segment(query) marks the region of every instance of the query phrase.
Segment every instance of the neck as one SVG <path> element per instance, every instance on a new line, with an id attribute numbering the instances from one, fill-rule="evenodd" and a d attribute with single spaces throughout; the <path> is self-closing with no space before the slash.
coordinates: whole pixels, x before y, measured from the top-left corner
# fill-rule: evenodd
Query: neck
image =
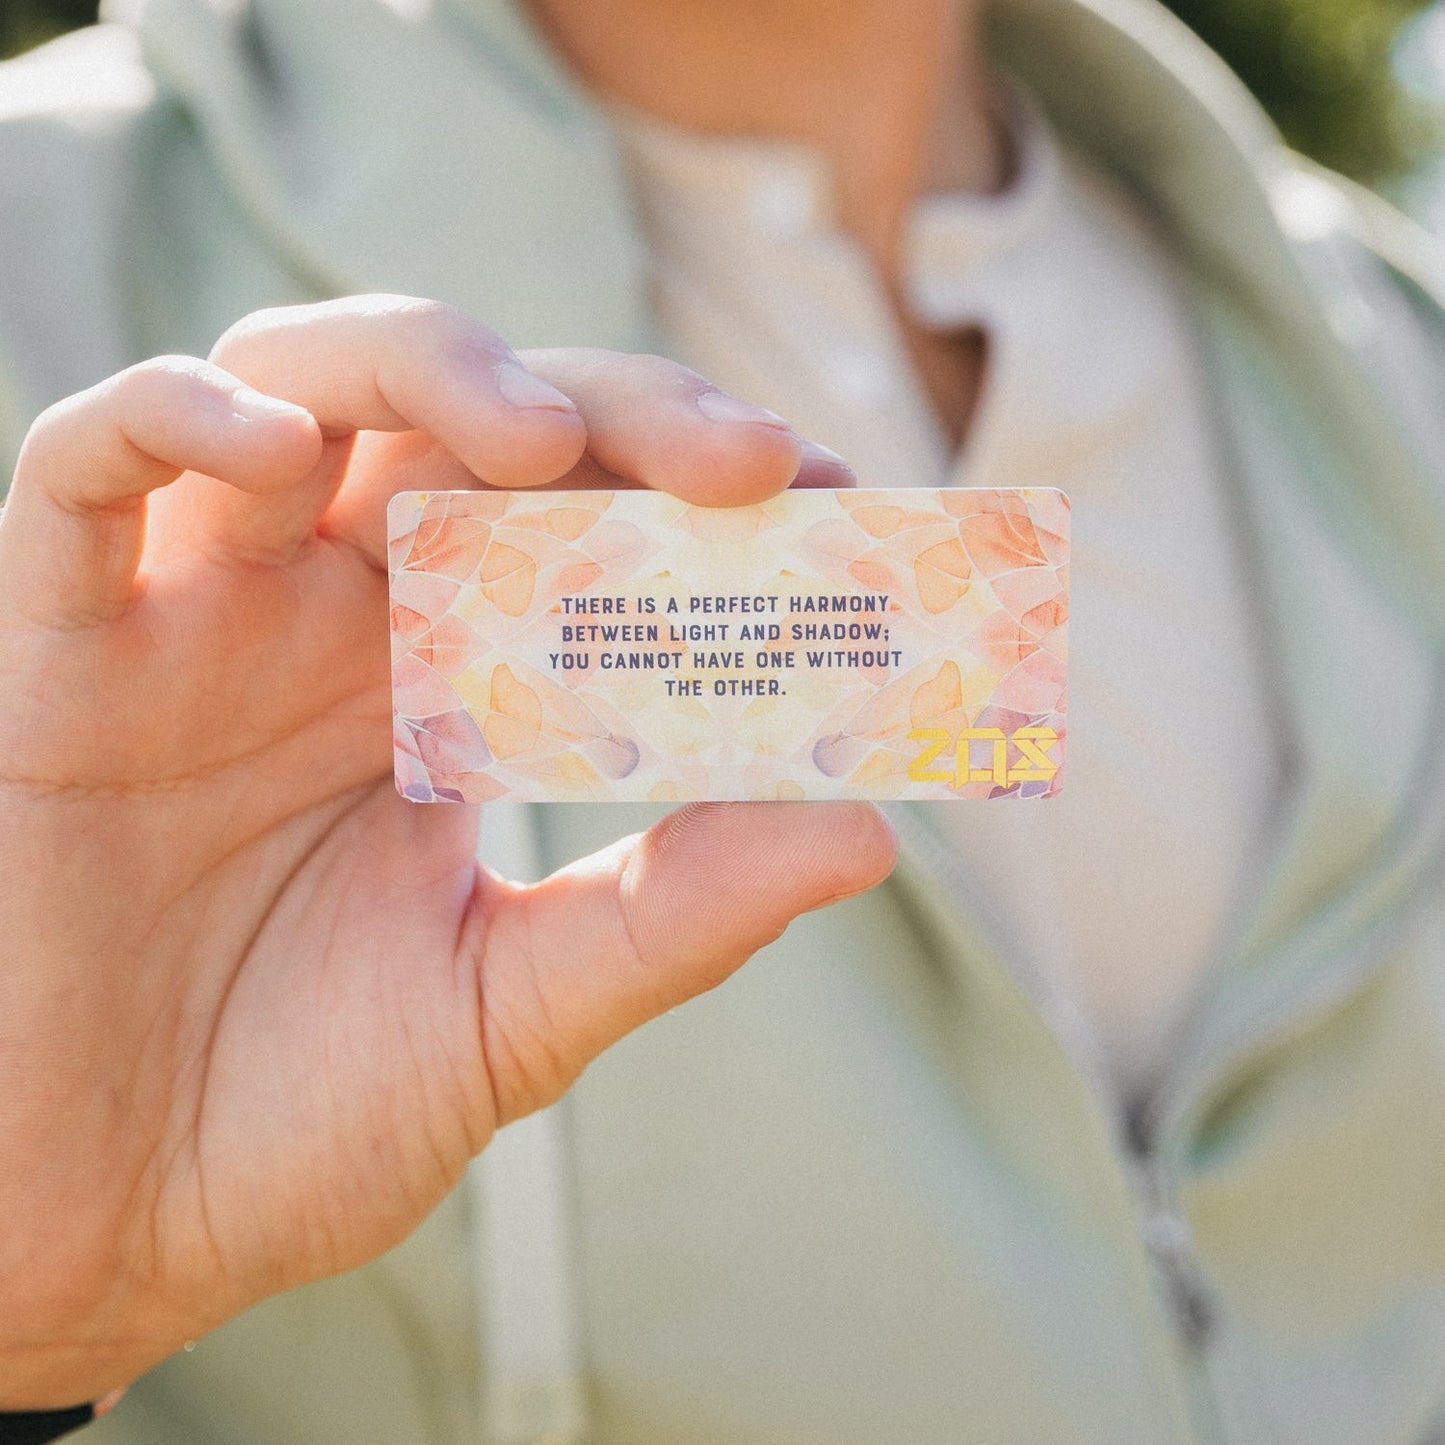
<path id="1" fill-rule="evenodd" d="M 684 127 L 706 133 L 768 136 L 797 140 L 821 153 L 832 173 L 838 224 L 864 248 L 887 283 L 896 281 L 903 217 L 918 194 L 939 188 L 994 192 L 1007 181 L 1008 156 L 994 116 L 980 41 L 980 0 L 688 0 L 529 0 L 532 10 L 556 47 L 594 91 Z"/>

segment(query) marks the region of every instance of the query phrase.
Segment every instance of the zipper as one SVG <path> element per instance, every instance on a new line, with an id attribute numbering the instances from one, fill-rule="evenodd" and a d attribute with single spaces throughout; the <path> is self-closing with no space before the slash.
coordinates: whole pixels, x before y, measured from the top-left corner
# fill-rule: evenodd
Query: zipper
<path id="1" fill-rule="evenodd" d="M 1265 1046 L 1289 1039 L 1343 1004 L 1364 985 L 1405 930 L 1414 911 L 1408 906 L 1411 896 L 1423 901 L 1422 879 L 1445 872 L 1445 750 L 1430 746 L 1445 725 L 1445 668 L 1439 670 L 1425 733 L 1424 756 L 1416 769 L 1411 799 L 1395 821 L 1393 842 L 1381 850 L 1385 855 L 1367 876 L 1316 913 L 1306 930 L 1299 930 L 1287 949 L 1278 951 L 1272 974 L 1279 980 L 1272 995 L 1258 1000 L 1232 1031 L 1210 1039 L 1201 1025 L 1203 1008 L 1192 1011 L 1179 1035 L 1181 1066 L 1142 1102 L 1131 1131 L 1151 1155 L 1166 1140 L 1180 1138 L 1206 1102 L 1211 1086 Z M 1337 929 L 1353 910 L 1367 916 L 1345 927 L 1339 939 L 1321 956 L 1317 935 Z M 1315 967 L 1303 986 L 1298 979 L 1300 962 L 1313 956 Z M 1227 951 L 1226 962 L 1238 962 L 1238 948 Z M 1390 885 L 1392 873 L 1404 879 Z"/>
<path id="2" fill-rule="evenodd" d="M 1037 967 L 1001 942 L 998 920 L 977 899 L 955 857 L 908 804 L 884 807 L 910 857 L 955 904 L 948 910 L 955 923 L 971 924 L 983 951 L 1035 1006 L 1058 1046 L 1081 1079 L 1103 1125 L 1123 1186 L 1135 1236 L 1149 1264 L 1164 1327 L 1181 1348 L 1186 1363 L 1202 1360 L 1220 1316 L 1203 1273 L 1192 1255 L 1193 1231 L 1175 1202 L 1165 1166 L 1142 1128 L 1143 1115 L 1129 1113 L 1107 1070 L 1091 1028 L 1078 1006 Z M 1225 1436 L 1213 1394 L 1186 1379 L 1178 1363 L 1176 1382 L 1196 1440 L 1224 1441 Z"/>
<path id="3" fill-rule="evenodd" d="M 929 827 L 921 821 L 908 804 L 883 806 L 903 845 L 944 893 L 959 901 L 948 910 L 954 922 L 972 926 L 983 949 L 1030 1000 L 1077 1073 L 1084 1079 L 1118 1154 L 1127 1154 L 1126 1116 L 1086 1018 L 1072 998 L 1056 987 L 1044 972 L 1006 944 L 1001 923 L 973 889 L 951 853 Z"/>
<path id="4" fill-rule="evenodd" d="M 1307 718 L 1287 679 L 1289 657 L 1280 624 L 1280 599 L 1268 597 L 1276 575 L 1263 548 L 1257 487 L 1248 484 L 1256 466 L 1242 446 L 1225 401 L 1239 386 L 1223 359 L 1223 332 L 1238 324 L 1212 285 L 1193 286 L 1191 298 L 1201 365 L 1208 376 L 1221 481 L 1228 495 L 1227 515 L 1243 573 L 1252 583 L 1246 590 L 1257 640 L 1258 664 L 1280 762 L 1280 781 L 1253 867 L 1245 872 L 1249 897 L 1241 897 L 1237 923 L 1200 976 L 1205 982 L 1172 1034 L 1163 1056 L 1181 1061 L 1140 1102 L 1129 1123 L 1136 1156 L 1151 1159 L 1168 1141 L 1179 1140 L 1206 1103 L 1210 1088 L 1267 1043 L 1280 1041 L 1341 1004 L 1365 983 L 1396 933 L 1389 928 L 1391 908 L 1377 900 L 1366 923 L 1346 930 L 1344 944 L 1336 943 L 1325 959 L 1299 929 L 1283 957 L 1277 949 L 1273 975 L 1282 981 L 1275 997 L 1257 1001 L 1231 1032 L 1211 1038 L 1206 1027 L 1228 973 L 1242 962 L 1251 928 L 1296 829 L 1308 789 Z M 1430 746 L 1445 718 L 1445 655 L 1436 650 L 1436 681 L 1408 802 L 1394 820 L 1395 846 L 1380 845 L 1386 857 L 1360 882 L 1315 914 L 1309 925 L 1311 938 L 1352 907 L 1369 906 L 1369 891 L 1393 870 L 1407 869 L 1411 849 L 1439 848 L 1445 837 L 1445 798 L 1441 794 L 1444 758 Z M 1314 971 L 1301 987 L 1296 961 L 1313 952 L 1317 956 Z"/>
<path id="5" fill-rule="evenodd" d="M 1276 998 L 1249 1011 L 1234 1034 L 1208 1039 L 1202 1024 L 1216 996 L 1214 987 L 1203 991 L 1175 1038 L 1196 1041 L 1182 1056 L 1182 1066 L 1132 1110 L 1125 1109 L 1079 1008 L 1038 969 L 1003 943 L 999 923 L 977 899 L 957 861 L 911 808 L 886 809 L 908 851 L 957 906 L 974 924 L 984 946 L 1037 1009 L 1057 1043 L 1084 1082 L 1115 1149 L 1135 1212 L 1137 1236 L 1154 1267 L 1173 1332 L 1193 1358 L 1203 1356 L 1219 1324 L 1220 1311 L 1194 1249 L 1194 1235 L 1174 1190 L 1169 1145 L 1183 1138 L 1214 1084 L 1238 1068 L 1252 1051 L 1287 1038 L 1348 999 L 1365 983 L 1409 922 L 1398 907 L 1403 886 L 1371 898 L 1391 872 L 1402 871 L 1418 886 L 1419 868 L 1411 868 L 1412 855 L 1438 853 L 1445 834 L 1445 753 L 1424 758 L 1414 801 L 1396 825 L 1400 840 L 1380 867 L 1336 903 L 1309 933 L 1313 936 L 1335 916 L 1363 906 L 1371 913 L 1364 925 L 1353 929 L 1317 965 L 1309 987 L 1299 988 L 1295 969 L 1283 966 Z M 1248 870 L 1259 887 L 1206 974 L 1216 986 L 1239 957 L 1250 919 L 1264 894 L 1271 867 L 1292 833 L 1293 808 L 1281 808 L 1259 851 L 1260 868 Z M 1445 676 L 1442 672 L 1431 711 L 1437 724 L 1445 715 Z M 1307 936 L 1281 963 L 1316 952 Z M 1299 796 L 1291 775 L 1283 791 Z"/>
<path id="6" fill-rule="evenodd" d="M 978 921 L 983 944 L 1038 1010 L 1057 1043 L 1086 1086 L 1104 1126 L 1133 1204 L 1137 1235 L 1162 1280 L 1166 1305 L 1176 1333 L 1194 1350 L 1205 1344 L 1215 1315 L 1201 1272 L 1191 1258 L 1192 1233 L 1173 1199 L 1150 1139 L 1139 1129 L 1140 1116 L 1130 1116 L 1108 1074 L 1092 1032 L 1077 1005 L 1039 969 L 999 943 L 991 915 L 977 901 L 960 867 L 938 838 L 906 806 L 886 809 L 909 852 L 944 890 L 962 901 L 958 911 Z"/>
<path id="7" fill-rule="evenodd" d="M 1194 1240 L 1192 1228 L 1172 1196 L 1165 1173 L 1154 1156 L 1136 1155 L 1130 1162 L 1133 1168 L 1135 1192 L 1145 1209 L 1139 1228 L 1140 1237 L 1160 1276 L 1165 1302 L 1176 1334 L 1192 1354 L 1201 1354 L 1210 1343 L 1218 1318 L 1218 1310 L 1202 1271 L 1193 1256 Z"/>

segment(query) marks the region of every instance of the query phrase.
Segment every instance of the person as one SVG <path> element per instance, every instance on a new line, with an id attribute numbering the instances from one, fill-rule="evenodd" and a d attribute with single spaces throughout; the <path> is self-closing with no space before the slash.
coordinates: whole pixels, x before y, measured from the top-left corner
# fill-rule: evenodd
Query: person
<path id="1" fill-rule="evenodd" d="M 18 462 L 0 533 L 5 699 L 3 1076 L 0 1409 L 44 1411 L 131 1390 L 89 1433 L 96 1441 L 1108 1441 L 1420 1442 L 1445 1429 L 1441 860 L 1445 799 L 1435 742 L 1445 601 L 1438 264 L 1383 208 L 1290 157 L 1224 71 L 1150 3 L 1046 0 L 975 3 L 497 0 L 124 0 L 115 20 L 0 71 L 0 435 Z M 1077 618 L 1069 785 L 1057 801 L 892 809 L 893 834 L 865 805 L 490 810 L 482 825 L 479 869 L 470 810 L 405 805 L 387 776 L 382 502 L 404 487 L 646 484 L 712 505 L 850 477 L 872 484 L 1064 485 L 1074 496 Z"/>

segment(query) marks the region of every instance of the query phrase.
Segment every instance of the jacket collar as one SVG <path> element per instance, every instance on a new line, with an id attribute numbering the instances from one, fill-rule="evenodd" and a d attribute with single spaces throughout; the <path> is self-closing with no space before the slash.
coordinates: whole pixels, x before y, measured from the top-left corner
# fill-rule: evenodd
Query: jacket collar
<path id="1" fill-rule="evenodd" d="M 1445 641 L 1445 521 L 1434 476 L 1422 475 L 1422 455 L 1408 444 L 1371 355 L 1380 339 L 1357 333 L 1349 318 L 1362 310 L 1340 253 L 1348 247 L 1349 205 L 1340 189 L 1309 176 L 1229 70 L 1162 7 L 1133 0 L 1011 0 L 994 10 L 997 53 L 1040 98 L 1060 131 L 1124 183 L 1157 219 L 1195 274 L 1250 322 L 1257 342 L 1287 362 L 1294 381 L 1292 401 L 1333 461 L 1306 480 L 1306 501 L 1324 513 L 1431 642 Z M 1437 472 L 1445 455 L 1445 427 L 1433 437 L 1425 469 Z M 1395 217 L 1397 236 L 1409 231 L 1408 223 Z"/>
<path id="2" fill-rule="evenodd" d="M 636 348 L 642 312 L 640 260 L 613 152 L 590 107 L 507 6 L 471 14 L 416 0 L 109 0 L 105 15 L 133 26 L 165 95 L 197 126 L 225 187 L 298 274 L 318 293 L 401 292 L 449 301 L 485 318 L 517 346 L 566 343 Z"/>

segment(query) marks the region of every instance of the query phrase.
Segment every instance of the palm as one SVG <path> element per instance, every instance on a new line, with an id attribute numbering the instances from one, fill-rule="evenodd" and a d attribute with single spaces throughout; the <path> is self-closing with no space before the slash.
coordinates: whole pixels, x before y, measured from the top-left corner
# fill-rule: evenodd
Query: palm
<path id="1" fill-rule="evenodd" d="M 240 1300 L 225 1300 L 221 1318 L 249 1299 L 258 1275 L 277 1287 L 353 1266 L 404 1237 L 447 1190 L 493 1130 L 495 1111 L 479 1046 L 481 993 L 476 980 L 484 931 L 472 915 L 474 870 L 469 820 L 451 812 L 441 828 L 418 828 L 384 782 L 323 804 L 263 837 L 194 883 L 181 913 L 236 920 L 203 958 L 185 958 L 185 992 L 171 995 L 177 1087 L 138 1145 L 154 1150 L 155 1211 L 172 1210 L 172 1217 L 142 1222 L 182 1256 L 199 1250 L 211 1270 L 211 1287 L 234 1285 Z"/>

